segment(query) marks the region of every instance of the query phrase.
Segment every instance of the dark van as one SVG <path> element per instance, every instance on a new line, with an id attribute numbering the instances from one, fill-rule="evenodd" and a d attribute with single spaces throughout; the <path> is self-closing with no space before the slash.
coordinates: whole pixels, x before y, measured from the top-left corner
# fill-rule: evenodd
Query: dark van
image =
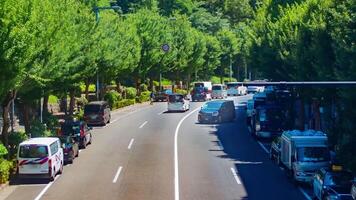
<path id="1" fill-rule="evenodd" d="M 104 126 L 108 123 L 110 123 L 111 116 L 110 112 L 110 108 L 107 102 L 105 101 L 94 101 L 96 102 L 91 102 L 84 107 L 84 119 L 87 123 L 89 125 L 104 125 Z"/>
<path id="2" fill-rule="evenodd" d="M 218 101 L 214 101 L 208 102 L 204 104 L 199 112 L 198 119 L 199 123 L 216 123 L 229 122 L 234 120 L 235 118 L 235 109 L 234 102 L 230 100 L 216 100 Z"/>

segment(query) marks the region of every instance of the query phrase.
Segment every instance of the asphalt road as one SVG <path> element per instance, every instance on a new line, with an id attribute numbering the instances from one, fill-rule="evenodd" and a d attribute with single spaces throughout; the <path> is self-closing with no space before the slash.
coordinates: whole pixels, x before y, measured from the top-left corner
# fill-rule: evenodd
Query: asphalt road
<path id="1" fill-rule="evenodd" d="M 137 110 L 128 111 L 124 113 L 113 115 L 112 123 L 104 127 L 98 127 L 93 130 L 93 144 L 81 151 L 79 157 L 72 164 L 65 166 L 63 174 L 50 183 L 43 181 L 14 182 L 11 186 L 0 192 L 0 198 L 12 200 L 33 199 L 48 199 L 52 200 L 73 199 L 103 199 L 108 200 L 112 199 L 135 200 L 141 199 L 148 200 L 179 200 L 237 200 L 241 199 L 258 200 L 262 199 L 281 200 L 299 200 L 306 199 L 302 192 L 289 181 L 283 171 L 271 162 L 263 149 L 247 132 L 244 109 L 237 109 L 237 119 L 232 123 L 226 123 L 219 125 L 207 125 L 197 124 L 197 110 L 203 103 L 192 102 L 190 111 L 183 113 L 166 113 L 166 103 L 158 103 L 152 106 L 144 106 Z M 236 104 L 240 101 L 245 101 L 247 97 L 239 97 L 234 99 Z"/>

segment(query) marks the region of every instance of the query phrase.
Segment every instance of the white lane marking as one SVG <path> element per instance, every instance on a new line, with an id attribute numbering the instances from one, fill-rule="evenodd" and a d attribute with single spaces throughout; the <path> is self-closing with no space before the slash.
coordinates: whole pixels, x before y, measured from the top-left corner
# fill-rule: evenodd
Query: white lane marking
<path id="1" fill-rule="evenodd" d="M 258 140 L 258 143 L 264 151 L 268 154 L 269 152 L 265 146 L 260 142 Z"/>
<path id="2" fill-rule="evenodd" d="M 115 183 L 117 182 L 117 178 L 118 179 L 120 174 L 122 170 L 122 166 L 120 166 L 117 171 L 112 182 Z"/>
<path id="3" fill-rule="evenodd" d="M 307 200 L 312 200 L 312 199 L 303 188 L 299 187 L 298 188 L 300 191 L 304 196 Z"/>
<path id="4" fill-rule="evenodd" d="M 174 142 L 174 177 L 175 195 L 175 200 L 179 200 L 179 181 L 178 158 L 178 137 L 179 129 L 184 120 L 194 113 L 200 109 L 200 107 L 197 108 L 186 115 L 180 120 L 177 126 L 175 131 Z"/>
<path id="5" fill-rule="evenodd" d="M 54 180 L 55 181 L 52 181 L 46 185 L 46 186 L 38 195 L 34 200 L 40 200 L 41 198 L 45 193 L 52 185 L 60 176 L 61 175 L 57 175 Z"/>
<path id="6" fill-rule="evenodd" d="M 157 114 L 160 115 L 161 115 L 165 112 L 167 112 L 165 110 Z"/>
<path id="7" fill-rule="evenodd" d="M 118 121 L 120 118 L 119 118 L 112 120 L 110 124 L 112 124 Z"/>
<path id="8" fill-rule="evenodd" d="M 131 149 L 132 145 L 133 145 L 134 139 L 132 138 L 128 146 L 128 149 Z"/>
<path id="9" fill-rule="evenodd" d="M 220 141 L 221 140 L 218 140 L 218 144 L 220 148 L 220 150 L 224 150 L 224 148 Z"/>
<path id="10" fill-rule="evenodd" d="M 79 153 L 82 152 L 82 148 L 81 150 L 80 148 Z"/>
<path id="11" fill-rule="evenodd" d="M 237 183 L 237 184 L 241 184 L 241 182 L 237 174 L 235 169 L 234 168 L 230 168 L 233 175 Z"/>
<path id="12" fill-rule="evenodd" d="M 147 121 L 145 121 L 139 128 L 141 129 L 142 128 L 149 122 Z"/>

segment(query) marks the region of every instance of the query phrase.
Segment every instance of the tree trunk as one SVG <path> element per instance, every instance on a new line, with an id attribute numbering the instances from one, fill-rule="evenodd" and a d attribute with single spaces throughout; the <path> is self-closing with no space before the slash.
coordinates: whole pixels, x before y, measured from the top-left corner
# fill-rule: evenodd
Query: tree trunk
<path id="1" fill-rule="evenodd" d="M 86 79 L 85 82 L 85 97 L 88 101 L 89 95 L 89 89 L 90 83 L 88 79 Z"/>
<path id="2" fill-rule="evenodd" d="M 2 137 L 1 137 L 3 145 L 7 148 L 8 148 L 8 130 L 10 126 L 10 122 L 9 115 L 10 105 L 12 101 L 16 96 L 16 91 L 15 90 L 8 92 L 8 94 L 7 95 L 1 104 L 3 112 L 2 114 L 3 122 L 2 133 Z"/>
<path id="3" fill-rule="evenodd" d="M 72 91 L 71 89 L 69 93 L 70 97 L 69 110 L 69 116 L 73 116 L 74 109 L 75 103 L 75 92 L 73 88 Z"/>
<path id="4" fill-rule="evenodd" d="M 27 103 L 23 103 L 23 116 L 25 131 L 26 133 L 30 133 L 30 107 Z"/>
<path id="5" fill-rule="evenodd" d="M 48 114 L 49 112 L 48 107 L 49 95 L 45 95 L 43 98 L 43 112 L 44 114 Z"/>
<path id="6" fill-rule="evenodd" d="M 154 91 L 154 85 L 153 81 L 154 81 L 152 77 L 151 77 L 149 82 L 150 86 L 149 86 L 151 91 Z"/>

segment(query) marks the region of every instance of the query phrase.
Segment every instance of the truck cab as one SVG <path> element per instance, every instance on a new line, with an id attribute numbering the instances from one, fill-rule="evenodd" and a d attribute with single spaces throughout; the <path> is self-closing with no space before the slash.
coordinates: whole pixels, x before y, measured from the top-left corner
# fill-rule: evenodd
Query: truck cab
<path id="1" fill-rule="evenodd" d="M 305 182 L 310 183 L 313 179 L 313 177 L 316 171 L 322 168 L 330 166 L 330 152 L 328 146 L 328 139 L 325 133 L 318 131 L 313 130 L 309 130 L 303 131 L 294 130 L 292 131 L 287 131 L 283 132 L 281 140 L 281 162 L 290 173 L 290 174 L 296 182 Z"/>

